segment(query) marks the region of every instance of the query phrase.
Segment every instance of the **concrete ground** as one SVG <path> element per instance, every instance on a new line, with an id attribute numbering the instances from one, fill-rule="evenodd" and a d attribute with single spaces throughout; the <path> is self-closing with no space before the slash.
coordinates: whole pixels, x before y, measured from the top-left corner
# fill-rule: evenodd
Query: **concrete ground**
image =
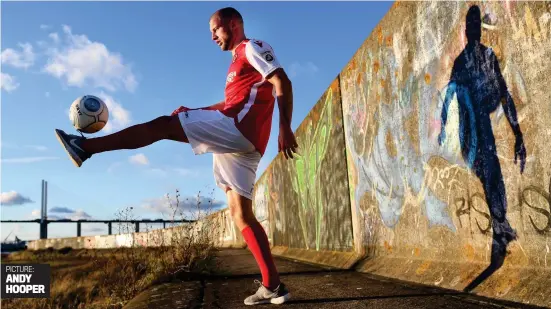
<path id="1" fill-rule="evenodd" d="M 377 277 L 368 274 L 333 269 L 310 265 L 276 257 L 276 264 L 281 274 L 281 279 L 289 287 L 292 297 L 290 301 L 282 306 L 296 308 L 445 308 L 536 308 L 521 304 L 504 302 L 459 292 L 423 286 Z M 140 294 L 126 305 L 123 309 L 168 308 L 251 308 L 243 304 L 244 298 L 255 292 L 254 279 L 262 280 L 253 256 L 248 250 L 239 249 L 221 250 L 216 256 L 217 270 L 213 275 L 193 281 L 172 282 L 156 286 Z M 261 305 L 260 308 L 271 307 L 276 305 Z"/>

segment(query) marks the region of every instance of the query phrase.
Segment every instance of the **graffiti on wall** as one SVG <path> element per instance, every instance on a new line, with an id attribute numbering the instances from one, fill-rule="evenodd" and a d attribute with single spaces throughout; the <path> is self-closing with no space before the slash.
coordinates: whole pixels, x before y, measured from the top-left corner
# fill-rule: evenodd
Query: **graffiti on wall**
<path id="1" fill-rule="evenodd" d="M 339 84 L 339 80 L 335 79 L 296 131 L 296 135 L 299 146 L 298 151 L 293 160 L 286 160 L 280 156 L 276 157 L 256 183 L 254 193 L 255 211 L 259 214 L 265 213 L 270 217 L 268 226 L 272 229 L 273 244 L 297 248 L 316 250 L 353 250 L 352 244 L 351 211 L 349 204 L 347 175 Z"/>
<path id="2" fill-rule="evenodd" d="M 349 163 L 350 198 L 367 233 L 372 229 L 373 206 L 385 228 L 393 229 L 401 222 L 406 207 L 419 209 L 418 213 L 426 219 L 428 227 L 441 226 L 456 234 L 466 226 L 486 236 L 497 231 L 505 245 L 517 236 L 507 217 L 510 211 L 521 214 L 515 222 L 525 233 L 546 234 L 549 230 L 550 205 L 546 185 L 550 172 L 549 155 L 544 151 L 550 140 L 551 92 L 544 91 L 547 77 L 542 67 L 550 68 L 542 60 L 551 57 L 551 4 L 534 5 L 508 2 L 481 3 L 477 23 L 467 16 L 469 5 L 459 2 L 449 2 L 438 6 L 434 3 L 400 4 L 400 8 L 395 7 L 391 18 L 402 20 L 401 24 L 381 22 L 340 75 L 347 151 Z"/>
<path id="3" fill-rule="evenodd" d="M 315 124 L 309 123 L 304 132 L 298 139 L 301 149 L 290 166 L 290 171 L 293 189 L 299 198 L 299 216 L 302 232 L 307 249 L 309 249 L 310 240 L 312 236 L 315 240 L 315 249 L 320 250 L 321 232 L 321 226 L 323 214 L 323 206 L 324 200 L 321 195 L 322 194 L 319 173 L 322 167 L 321 163 L 328 151 L 329 137 L 333 124 L 332 113 L 333 95 L 331 87 L 326 96 L 319 118 Z M 315 223 L 315 231 L 310 231 L 307 227 L 306 222 L 313 219 Z"/>
<path id="4" fill-rule="evenodd" d="M 408 66 L 410 55 L 401 53 L 406 49 L 400 41 L 408 39 L 408 27 L 403 27 L 401 33 L 392 37 L 378 39 L 382 44 L 379 48 L 361 50 L 343 74 L 343 105 L 347 148 L 353 168 L 351 176 L 357 180 L 351 182 L 351 198 L 357 203 L 367 194 L 376 202 L 383 224 L 392 228 L 399 220 L 403 210 L 404 202 L 408 199 L 423 199 L 431 225 L 443 225 L 453 230 L 454 226 L 448 212 L 446 203 L 437 199 L 430 191 L 422 190 L 424 178 L 424 161 L 433 154 L 434 143 L 427 139 L 434 121 L 426 111 L 430 109 L 431 101 L 427 99 L 435 94 L 426 85 L 429 78 L 425 76 L 415 76 L 411 70 L 403 69 Z"/>

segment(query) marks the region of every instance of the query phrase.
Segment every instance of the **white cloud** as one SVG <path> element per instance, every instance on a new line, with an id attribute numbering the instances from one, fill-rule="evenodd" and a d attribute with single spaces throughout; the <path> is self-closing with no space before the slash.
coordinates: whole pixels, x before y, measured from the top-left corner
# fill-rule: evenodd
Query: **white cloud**
<path id="1" fill-rule="evenodd" d="M 0 162 L 3 163 L 31 163 L 44 161 L 48 160 L 52 160 L 59 159 L 59 157 L 21 157 L 23 158 L 19 158 L 1 159 Z"/>
<path id="2" fill-rule="evenodd" d="M 40 29 L 45 30 L 46 30 L 51 28 L 51 26 L 45 24 L 41 24 L 40 27 Z"/>
<path id="3" fill-rule="evenodd" d="M 102 131 L 109 133 L 127 127 L 131 123 L 131 119 L 130 112 L 127 110 L 118 102 L 111 96 L 103 92 L 97 95 L 99 97 L 105 102 L 108 108 L 109 112 L 109 119 L 106 125 Z"/>
<path id="4" fill-rule="evenodd" d="M 0 147 L 4 148 L 17 149 L 21 149 L 22 147 L 18 146 L 18 145 L 7 142 L 0 142 Z M 37 151 L 46 151 L 48 148 L 46 146 L 38 145 L 25 145 L 24 147 L 33 149 Z"/>
<path id="5" fill-rule="evenodd" d="M 64 207 L 55 207 L 48 210 L 47 218 L 51 220 L 58 220 L 67 219 L 74 220 L 89 219 L 93 218 L 83 210 L 75 210 L 70 208 Z M 40 210 L 36 209 L 31 212 L 31 218 L 40 218 L 40 214 L 41 214 Z"/>
<path id="6" fill-rule="evenodd" d="M 36 145 L 26 145 L 27 148 L 31 148 L 38 151 L 46 151 L 47 149 L 47 147 L 46 146 Z"/>
<path id="7" fill-rule="evenodd" d="M 208 197 L 202 196 L 191 196 L 179 197 L 178 206 L 175 198 L 171 198 L 170 200 L 166 197 L 147 199 L 143 201 L 141 207 L 146 210 L 169 216 L 170 219 L 174 218 L 178 219 L 184 216 L 190 216 L 188 215 L 196 216 L 200 212 L 203 214 L 212 212 L 222 208 L 227 204 L 223 201 L 218 201 Z"/>
<path id="8" fill-rule="evenodd" d="M 52 220 L 58 220 L 67 219 L 69 218 L 65 218 L 60 216 L 55 215 L 47 214 L 47 219 Z"/>
<path id="9" fill-rule="evenodd" d="M 134 164 L 143 165 L 148 165 L 149 163 L 148 158 L 142 153 L 140 153 L 129 157 L 129 162 Z"/>
<path id="10" fill-rule="evenodd" d="M 11 92 L 18 88 L 20 83 L 16 82 L 15 77 L 5 73 L 0 73 L 0 88 L 6 91 L 7 92 Z"/>
<path id="11" fill-rule="evenodd" d="M 147 171 L 147 172 L 155 176 L 164 177 L 168 176 L 167 175 L 167 172 L 165 170 L 158 168 L 152 168 Z"/>
<path id="12" fill-rule="evenodd" d="M 108 167 L 107 172 L 110 173 L 114 172 L 115 168 L 116 168 L 122 165 L 121 164 L 120 162 L 115 162 L 113 163 Z"/>
<path id="13" fill-rule="evenodd" d="M 49 210 L 50 212 L 57 213 L 72 213 L 75 211 L 71 209 L 66 207 L 61 207 L 57 206 L 59 207 L 54 207 Z"/>
<path id="14" fill-rule="evenodd" d="M 15 191 L 10 191 L 8 192 L 2 192 L 0 195 L 0 204 L 2 204 L 2 206 L 9 206 L 22 205 L 28 203 L 34 203 L 32 200 L 26 197 Z"/>
<path id="15" fill-rule="evenodd" d="M 11 143 L 3 141 L 0 141 L 0 147 L 3 148 L 17 148 L 17 146 Z"/>
<path id="16" fill-rule="evenodd" d="M 110 91 L 115 91 L 120 88 L 124 88 L 129 91 L 134 91 L 137 86 L 137 81 L 130 65 L 125 62 L 120 54 L 109 50 L 103 43 L 92 41 L 85 35 L 81 35 L 73 34 L 69 26 L 64 25 L 63 29 L 65 45 L 60 47 L 52 47 L 47 50 L 49 58 L 44 70 L 53 76 L 65 81 L 70 86 L 82 87 L 90 85 L 94 87 L 101 88 Z M 55 35 L 49 35 L 55 41 L 58 37 Z"/>
<path id="17" fill-rule="evenodd" d="M 290 65 L 288 70 L 289 74 L 289 77 L 295 77 L 299 75 L 311 75 L 316 73 L 320 70 L 319 69 L 314 63 L 310 62 L 308 62 L 304 64 L 302 64 L 298 62 L 295 62 Z"/>
<path id="18" fill-rule="evenodd" d="M 54 32 L 55 33 L 51 33 L 48 35 L 51 40 L 52 38 L 52 41 L 56 44 L 60 42 L 60 39 L 58 33 Z"/>
<path id="19" fill-rule="evenodd" d="M 78 210 L 74 212 L 69 216 L 65 218 L 67 218 L 73 220 L 90 219 L 92 219 L 92 217 L 88 214 L 85 212 L 81 210 Z"/>
<path id="20" fill-rule="evenodd" d="M 174 168 L 174 171 L 182 176 L 192 176 L 197 177 L 201 175 L 200 171 L 183 168 Z"/>
<path id="21" fill-rule="evenodd" d="M 4 64 L 19 68 L 27 69 L 34 64 L 35 56 L 32 45 L 29 43 L 19 43 L 18 45 L 21 47 L 22 51 L 20 52 L 10 48 L 5 49 L 1 53 L 1 63 Z"/>

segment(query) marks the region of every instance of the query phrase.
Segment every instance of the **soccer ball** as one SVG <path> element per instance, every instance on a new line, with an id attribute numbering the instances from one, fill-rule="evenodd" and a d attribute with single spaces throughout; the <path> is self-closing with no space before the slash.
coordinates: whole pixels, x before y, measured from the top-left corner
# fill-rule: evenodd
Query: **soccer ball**
<path id="1" fill-rule="evenodd" d="M 85 95 L 76 99 L 71 105 L 69 113 L 69 117 L 72 124 L 78 131 L 85 133 L 95 133 L 104 128 L 108 121 L 109 115 L 108 108 L 104 101 L 97 97 L 92 95 Z"/>

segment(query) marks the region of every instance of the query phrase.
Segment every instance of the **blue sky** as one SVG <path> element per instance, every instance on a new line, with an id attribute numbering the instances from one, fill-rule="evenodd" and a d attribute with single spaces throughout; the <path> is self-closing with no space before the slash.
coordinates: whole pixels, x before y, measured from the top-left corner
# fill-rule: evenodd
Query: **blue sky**
<path id="1" fill-rule="evenodd" d="M 233 6 L 244 16 L 247 37 L 268 41 L 292 80 L 294 88 L 294 111 L 292 127 L 296 129 L 321 95 L 353 55 L 391 6 L 392 2 L 164 2 L 3 2 L 1 13 L 2 86 L 1 95 L 1 165 L 2 219 L 32 219 L 38 217 L 41 197 L 41 179 L 48 180 L 48 205 L 50 217 L 114 219 L 121 210 L 132 206 L 136 218 L 168 218 L 165 194 L 179 190 L 183 200 L 194 201 L 198 193 L 220 205 L 224 205 L 224 193 L 215 186 L 212 174 L 212 155 L 194 156 L 188 144 L 163 141 L 142 149 L 103 153 L 93 157 L 80 168 L 74 166 L 54 137 L 54 128 L 76 133 L 69 121 L 67 110 L 74 99 L 85 94 L 97 94 L 106 101 L 110 109 L 109 126 L 94 136 L 99 136 L 170 113 L 179 106 L 198 107 L 210 105 L 223 99 L 224 84 L 231 55 L 223 52 L 211 41 L 208 23 L 209 16 L 220 7 Z M 22 239 L 37 239 L 39 234 L 38 224 L 1 224 L 2 239 L 12 232 Z M 278 111 L 276 106 L 269 146 L 257 172 L 259 177 L 277 153 Z M 72 224 L 50 224 L 49 237 L 76 237 L 76 226 Z M 83 225 L 83 236 L 108 232 L 104 224 Z"/>

